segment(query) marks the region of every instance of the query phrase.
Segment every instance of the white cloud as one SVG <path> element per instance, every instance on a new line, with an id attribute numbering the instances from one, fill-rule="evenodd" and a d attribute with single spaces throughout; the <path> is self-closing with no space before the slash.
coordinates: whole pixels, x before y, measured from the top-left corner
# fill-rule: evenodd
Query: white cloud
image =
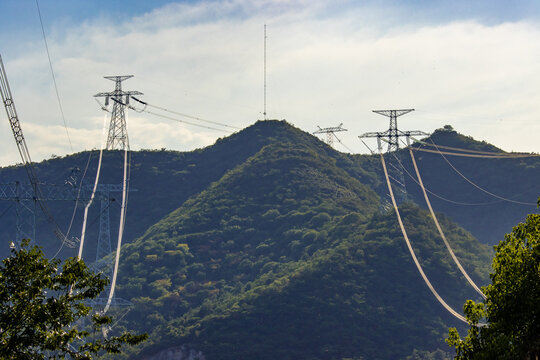
<path id="1" fill-rule="evenodd" d="M 356 136 L 364 132 L 387 130 L 387 119 L 372 113 L 371 109 L 413 107 L 418 111 L 400 118 L 400 128 L 431 131 L 448 123 L 467 135 L 489 141 L 507 150 L 538 151 L 536 136 L 540 131 L 536 108 L 540 102 L 540 85 L 534 80 L 540 69 L 539 25 L 531 22 L 504 23 L 490 26 L 468 21 L 441 24 L 434 26 L 395 25 L 387 28 L 378 24 L 381 9 L 373 6 L 331 12 L 324 1 L 268 2 L 233 0 L 167 6 L 116 26 L 108 19 L 90 20 L 72 29 L 55 29 L 48 39 L 74 151 L 100 146 L 101 127 L 100 109 L 92 98 L 93 93 L 113 90 L 113 84 L 101 76 L 131 74 L 136 76 L 124 83 L 124 89 L 143 91 L 142 98 L 150 103 L 203 118 L 243 127 L 262 117 L 263 93 L 263 23 L 268 23 L 268 113 L 271 118 L 283 118 L 309 132 L 318 126 L 334 126 L 342 122 L 349 131 L 341 134 L 344 143 L 353 150 L 366 152 Z M 37 160 L 71 152 L 59 112 L 41 39 L 37 38 L 20 53 L 3 58 L 33 159 Z M 211 144 L 218 137 L 226 135 L 142 114 L 132 113 L 129 127 L 131 148 L 164 148 L 187 150 Z M 0 158 L 0 164 L 11 164 L 19 160 L 14 146 L 6 146 Z M 2 144 L 13 144 L 7 120 L 0 123 Z M 350 6 L 346 0 L 340 6 Z"/>

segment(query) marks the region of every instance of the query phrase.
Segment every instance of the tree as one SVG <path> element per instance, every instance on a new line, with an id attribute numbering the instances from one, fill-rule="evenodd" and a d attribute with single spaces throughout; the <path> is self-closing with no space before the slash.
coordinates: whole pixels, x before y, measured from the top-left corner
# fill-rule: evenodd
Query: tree
<path id="1" fill-rule="evenodd" d="M 47 260 L 40 247 L 30 245 L 28 240 L 24 240 L 20 249 L 12 248 L 10 256 L 2 261 L 0 268 L 0 359 L 62 359 L 68 356 L 73 359 L 91 359 L 93 355 L 104 353 L 119 353 L 123 344 L 138 344 L 147 338 L 147 334 L 135 335 L 128 333 L 108 339 L 89 341 L 90 333 L 74 326 L 76 321 L 89 315 L 92 309 L 83 301 L 96 298 L 103 290 L 109 281 L 100 274 L 95 274 L 90 271 L 83 261 L 71 258 L 65 261 L 59 271 L 60 259 Z M 94 331 L 111 322 L 110 317 L 97 314 L 90 317 Z"/>
<path id="2" fill-rule="evenodd" d="M 455 328 L 450 328 L 447 343 L 456 349 L 456 359 L 539 359 L 540 355 L 540 214 L 530 214 L 527 218 L 525 223 L 518 224 L 495 248 L 496 252 L 493 262 L 492 284 L 483 288 L 486 298 L 485 303 L 476 303 L 470 300 L 463 306 L 470 327 L 466 339 L 461 339 L 458 332 Z M 483 318 L 487 321 L 485 326 L 478 325 Z M 540 207 L 540 198 L 537 205 Z"/>

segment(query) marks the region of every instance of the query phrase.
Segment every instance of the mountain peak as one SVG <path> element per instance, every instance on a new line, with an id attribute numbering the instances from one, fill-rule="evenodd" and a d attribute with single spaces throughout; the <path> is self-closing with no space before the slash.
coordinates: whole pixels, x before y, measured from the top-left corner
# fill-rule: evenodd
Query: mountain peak
<path id="1" fill-rule="evenodd" d="M 470 136 L 465 135 L 458 132 L 450 125 L 446 125 L 442 128 L 436 129 L 431 135 L 423 140 L 426 142 L 438 145 L 448 146 L 470 150 L 492 152 L 504 152 L 503 150 L 485 141 L 479 141 Z"/>

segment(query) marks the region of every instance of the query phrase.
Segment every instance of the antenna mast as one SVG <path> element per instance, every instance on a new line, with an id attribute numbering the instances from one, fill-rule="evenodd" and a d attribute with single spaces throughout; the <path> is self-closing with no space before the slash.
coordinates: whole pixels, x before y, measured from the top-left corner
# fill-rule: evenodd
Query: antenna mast
<path id="1" fill-rule="evenodd" d="M 266 67 L 267 69 L 267 41 L 266 24 L 264 24 L 264 108 L 263 112 L 264 120 L 267 120 L 266 104 L 267 90 Z"/>

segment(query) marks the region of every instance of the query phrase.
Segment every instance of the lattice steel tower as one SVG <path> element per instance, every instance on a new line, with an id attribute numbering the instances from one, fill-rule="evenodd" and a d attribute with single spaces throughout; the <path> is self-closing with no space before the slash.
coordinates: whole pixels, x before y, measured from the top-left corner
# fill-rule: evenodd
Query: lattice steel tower
<path id="1" fill-rule="evenodd" d="M 419 130 L 409 131 L 402 131 L 397 128 L 397 118 L 400 116 L 408 113 L 414 111 L 414 109 L 402 109 L 400 110 L 372 110 L 376 113 L 390 118 L 390 122 L 389 129 L 384 132 L 371 132 L 365 133 L 359 136 L 360 139 L 365 138 L 377 138 L 379 154 L 382 152 L 382 139 L 389 144 L 388 145 L 386 153 L 397 152 L 399 149 L 399 137 L 405 137 L 408 145 L 410 141 L 410 136 L 420 136 L 429 135 L 429 134 Z M 388 163 L 391 177 L 395 184 L 396 190 L 395 192 L 397 196 L 398 200 L 405 201 L 407 198 L 407 193 L 405 185 L 404 176 L 399 160 L 396 159 L 399 154 L 395 153 L 396 158 L 393 156 L 388 159 Z"/>
<path id="2" fill-rule="evenodd" d="M 319 125 L 317 131 L 313 132 L 313 134 L 326 134 L 326 142 L 329 146 L 333 147 L 334 141 L 334 137 L 338 137 L 334 134 L 336 132 L 347 131 L 347 129 L 343 128 L 343 122 L 336 127 L 332 127 L 322 128 Z"/>
<path id="3" fill-rule="evenodd" d="M 115 90 L 111 92 L 102 92 L 93 96 L 96 97 L 105 97 L 105 103 L 106 107 L 111 99 L 114 103 L 113 106 L 105 150 L 111 150 L 118 149 L 122 150 L 129 149 L 129 141 L 125 116 L 125 108 L 129 103 L 130 96 L 135 95 L 142 95 L 142 93 L 138 91 L 122 91 L 122 82 L 134 76 L 132 75 L 125 75 L 123 76 L 105 76 L 104 78 L 115 82 Z"/>

